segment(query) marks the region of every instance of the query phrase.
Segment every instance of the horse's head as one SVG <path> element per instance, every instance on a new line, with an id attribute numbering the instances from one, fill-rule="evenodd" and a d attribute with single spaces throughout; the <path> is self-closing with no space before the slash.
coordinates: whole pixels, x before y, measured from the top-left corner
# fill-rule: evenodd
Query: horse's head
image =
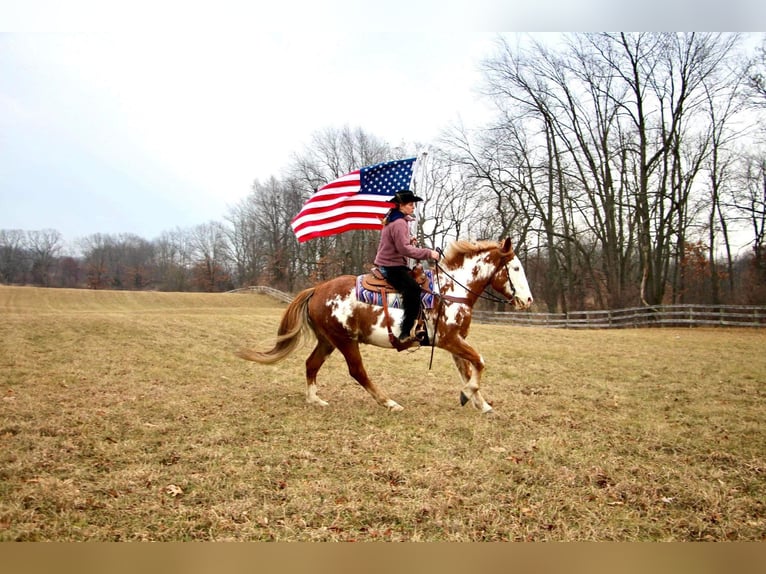
<path id="1" fill-rule="evenodd" d="M 499 246 L 500 261 L 498 270 L 492 278 L 491 286 L 498 292 L 503 294 L 512 304 L 514 308 L 520 310 L 527 309 L 533 304 L 533 298 L 528 284 L 523 266 L 513 250 L 510 238 L 506 238 Z"/>
<path id="2" fill-rule="evenodd" d="M 522 265 L 513 250 L 510 239 L 501 242 L 458 240 L 452 242 L 444 254 L 444 267 L 439 266 L 449 279 L 442 284 L 442 293 L 449 293 L 452 297 L 457 291 L 459 300 L 468 296 L 472 304 L 490 284 L 496 291 L 504 296 L 515 309 L 528 309 L 532 304 L 533 300 Z"/>

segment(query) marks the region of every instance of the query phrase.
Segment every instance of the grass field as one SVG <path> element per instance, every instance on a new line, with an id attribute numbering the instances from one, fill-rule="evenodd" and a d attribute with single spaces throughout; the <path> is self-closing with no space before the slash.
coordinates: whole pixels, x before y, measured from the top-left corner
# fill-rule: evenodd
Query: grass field
<path id="1" fill-rule="evenodd" d="M 253 540 L 332 541 L 751 540 L 766 540 L 766 331 L 711 329 L 572 331 L 475 324 L 469 337 L 487 363 L 483 387 L 497 414 L 489 418 L 459 403 L 459 381 L 450 356 L 437 349 L 429 371 L 429 350 L 400 353 L 369 347 L 363 349 L 368 371 L 405 410 L 394 414 L 378 406 L 348 375 L 341 357 L 333 354 L 319 375 L 320 395 L 331 403 L 326 409 L 305 405 L 303 364 L 311 343 L 273 367 L 244 362 L 233 355 L 242 346 L 270 348 L 284 304 L 254 294 L 180 294 L 0 288 L 0 540 L 113 541 Z"/>

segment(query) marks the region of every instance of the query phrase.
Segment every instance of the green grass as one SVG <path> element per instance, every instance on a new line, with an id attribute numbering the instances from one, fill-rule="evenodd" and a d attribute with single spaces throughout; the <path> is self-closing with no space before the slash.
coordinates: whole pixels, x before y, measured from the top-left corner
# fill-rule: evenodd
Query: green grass
<path id="1" fill-rule="evenodd" d="M 757 330 L 687 329 L 572 331 L 475 324 L 469 338 L 488 364 L 482 387 L 497 412 L 492 418 L 459 404 L 459 381 L 450 356 L 438 349 L 428 371 L 429 350 L 400 353 L 365 346 L 363 352 L 369 373 L 406 410 L 390 414 L 350 379 L 341 356 L 333 354 L 319 375 L 320 395 L 331 403 L 326 409 L 304 404 L 304 366 L 311 342 L 276 366 L 255 365 L 233 356 L 241 346 L 270 348 L 284 305 L 262 295 L 106 292 L 0 287 L 0 540 L 206 540 L 357 541 L 610 540 L 764 540 L 766 536 L 766 332 Z"/>

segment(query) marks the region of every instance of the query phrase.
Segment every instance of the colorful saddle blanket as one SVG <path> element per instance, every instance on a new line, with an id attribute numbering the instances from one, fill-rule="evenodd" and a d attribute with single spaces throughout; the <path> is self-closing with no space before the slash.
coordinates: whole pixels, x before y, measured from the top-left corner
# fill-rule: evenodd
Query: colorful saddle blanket
<path id="1" fill-rule="evenodd" d="M 358 275 L 356 282 L 356 297 L 359 301 L 373 305 L 383 306 L 382 292 L 370 290 L 364 287 L 364 281 L 365 275 Z M 426 276 L 426 280 L 422 287 L 421 298 L 422 304 L 425 309 L 434 309 L 434 287 L 433 272 L 430 270 L 423 270 Z M 402 299 L 401 294 L 395 291 L 387 291 L 387 304 L 389 308 L 402 308 Z M 428 291 L 424 291 L 427 287 Z"/>

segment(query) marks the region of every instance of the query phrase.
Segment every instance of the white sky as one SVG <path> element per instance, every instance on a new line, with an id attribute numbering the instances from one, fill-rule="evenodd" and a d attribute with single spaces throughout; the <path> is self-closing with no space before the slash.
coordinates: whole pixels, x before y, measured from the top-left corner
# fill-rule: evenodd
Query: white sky
<path id="1" fill-rule="evenodd" d="M 294 152 L 302 152 L 314 132 L 326 128 L 358 127 L 390 143 L 429 143 L 458 118 L 471 127 L 486 119 L 487 106 L 478 95 L 480 61 L 492 54 L 497 34 L 476 29 L 544 29 L 544 22 L 572 29 L 578 4 L 549 2 L 519 4 L 513 13 L 505 3 L 477 0 L 460 7 L 455 2 L 398 0 L 376 3 L 348 0 L 262 2 L 221 0 L 215 2 L 142 0 L 116 3 L 105 0 L 0 0 L 0 229 L 58 229 L 68 242 L 93 233 L 131 232 L 151 240 L 163 231 L 223 219 L 229 207 L 248 194 L 254 180 L 280 176 Z M 597 12 L 614 5 L 613 1 L 595 0 L 586 3 Z M 728 14 L 739 14 L 736 2 L 728 4 Z M 592 28 L 610 22 L 591 22 Z"/>

